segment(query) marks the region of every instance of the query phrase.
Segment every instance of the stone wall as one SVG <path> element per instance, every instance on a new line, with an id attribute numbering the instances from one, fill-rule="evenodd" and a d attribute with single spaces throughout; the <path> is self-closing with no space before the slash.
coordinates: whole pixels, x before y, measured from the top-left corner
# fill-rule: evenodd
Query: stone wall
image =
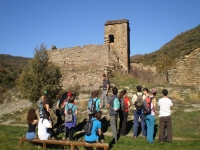
<path id="1" fill-rule="evenodd" d="M 110 73 L 118 68 L 119 68 L 117 56 L 113 54 L 114 53 L 108 51 L 108 47 L 105 45 L 85 45 L 87 46 L 80 47 L 80 46 L 68 48 L 58 49 L 54 49 L 48 50 L 48 56 L 50 61 L 58 65 L 61 69 L 62 77 L 60 83 L 62 88 L 67 90 L 75 86 L 75 85 L 79 85 L 80 86 L 82 90 L 89 91 L 96 89 L 98 89 L 102 83 L 101 82 L 102 78 L 102 74 L 106 73 Z M 110 56 L 109 58 L 108 60 L 108 56 Z"/>
<path id="2" fill-rule="evenodd" d="M 183 57 L 178 60 L 176 64 L 172 69 L 168 70 L 168 82 L 172 84 L 180 85 L 184 85 L 193 86 L 200 88 L 200 48 L 199 48 L 192 50 L 192 51 Z"/>

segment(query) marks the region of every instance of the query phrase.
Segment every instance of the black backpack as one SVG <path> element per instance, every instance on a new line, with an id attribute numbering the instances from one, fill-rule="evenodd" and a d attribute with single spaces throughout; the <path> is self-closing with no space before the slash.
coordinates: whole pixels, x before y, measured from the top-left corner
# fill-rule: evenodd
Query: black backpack
<path id="1" fill-rule="evenodd" d="M 89 109 L 91 113 L 94 113 L 96 110 L 96 102 L 98 99 L 97 97 L 95 101 L 92 99 L 90 99 L 90 104 L 91 102 L 90 107 Z"/>
<path id="2" fill-rule="evenodd" d="M 93 121 L 95 120 L 91 120 L 89 121 L 88 121 L 84 127 L 84 131 L 85 135 L 90 136 L 92 132 Z"/>
<path id="3" fill-rule="evenodd" d="M 124 98 L 122 98 L 121 97 L 120 102 L 121 111 L 125 111 L 126 109 L 125 103 L 124 102 Z"/>
<path id="4" fill-rule="evenodd" d="M 135 102 L 135 106 L 137 110 L 142 110 L 143 108 L 143 94 L 141 95 L 136 94 L 137 96 L 137 100 Z"/>

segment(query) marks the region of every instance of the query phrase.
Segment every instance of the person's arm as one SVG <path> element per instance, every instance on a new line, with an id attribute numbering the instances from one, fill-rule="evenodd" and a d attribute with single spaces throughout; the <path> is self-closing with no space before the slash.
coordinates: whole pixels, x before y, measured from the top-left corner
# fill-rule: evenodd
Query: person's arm
<path id="1" fill-rule="evenodd" d="M 100 127 L 98 130 L 98 134 L 101 135 L 102 135 L 102 131 Z"/>
<path id="2" fill-rule="evenodd" d="M 34 125 L 38 123 L 38 120 L 33 120 L 33 123 L 32 124 Z"/>
<path id="3" fill-rule="evenodd" d="M 153 101 L 153 106 L 155 112 L 156 109 L 156 98 L 154 96 Z"/>
<path id="4" fill-rule="evenodd" d="M 57 103 L 56 108 L 59 109 L 59 106 L 60 102 L 58 100 Z"/>
<path id="5" fill-rule="evenodd" d="M 76 108 L 75 113 L 76 116 L 78 114 L 78 110 Z"/>
<path id="6" fill-rule="evenodd" d="M 107 108 L 109 109 L 110 108 L 111 100 L 109 97 L 107 104 Z"/>
<path id="7" fill-rule="evenodd" d="M 64 109 L 64 113 L 66 116 L 67 112 L 66 108 L 64 108 Z"/>
<path id="8" fill-rule="evenodd" d="M 50 112 L 49 105 L 49 104 L 45 104 L 45 106 L 48 112 L 49 110 Z"/>
<path id="9" fill-rule="evenodd" d="M 132 100 L 132 104 L 135 105 L 135 95 L 133 95 Z"/>

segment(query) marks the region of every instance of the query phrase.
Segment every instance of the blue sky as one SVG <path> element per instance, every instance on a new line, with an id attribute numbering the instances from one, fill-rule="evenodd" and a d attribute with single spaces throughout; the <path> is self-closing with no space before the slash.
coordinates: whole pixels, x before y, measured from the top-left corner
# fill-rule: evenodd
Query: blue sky
<path id="1" fill-rule="evenodd" d="M 42 43 L 46 45 L 48 50 L 53 45 L 59 48 L 71 47 L 79 45 L 80 46 L 92 44 L 104 44 L 104 23 L 108 20 L 128 19 L 130 24 L 130 37 L 131 55 L 150 53 L 158 49 L 171 40 L 177 35 L 193 28 L 200 24 L 200 0 L 0 0 L 0 54 L 9 54 L 14 56 L 33 57 L 34 53 L 34 48 L 38 46 Z"/>

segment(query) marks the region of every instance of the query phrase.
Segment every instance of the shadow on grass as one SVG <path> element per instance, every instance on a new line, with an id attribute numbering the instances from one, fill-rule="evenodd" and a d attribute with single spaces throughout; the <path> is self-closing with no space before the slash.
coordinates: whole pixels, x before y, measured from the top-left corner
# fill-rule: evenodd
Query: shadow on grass
<path id="1" fill-rule="evenodd" d="M 107 132 L 108 128 L 110 125 L 110 121 L 105 118 L 107 117 L 102 117 L 104 118 L 100 119 L 100 121 L 102 124 L 102 131 L 103 133 Z"/>

